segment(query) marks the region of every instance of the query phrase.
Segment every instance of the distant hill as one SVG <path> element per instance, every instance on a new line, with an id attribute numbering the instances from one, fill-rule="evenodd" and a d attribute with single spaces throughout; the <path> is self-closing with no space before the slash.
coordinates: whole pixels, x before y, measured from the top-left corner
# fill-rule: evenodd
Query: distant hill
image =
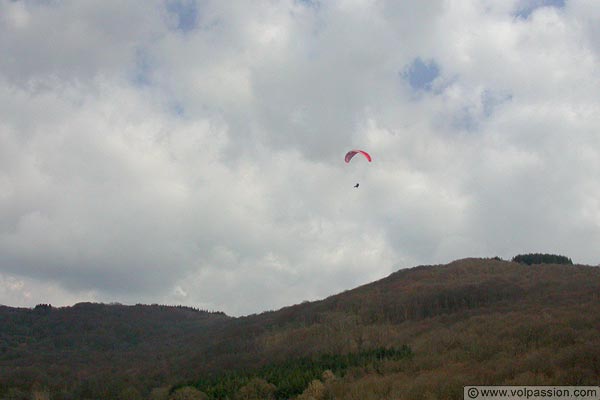
<path id="1" fill-rule="evenodd" d="M 173 369 L 178 359 L 194 348 L 194 344 L 215 326 L 229 319 L 225 314 L 202 311 L 187 307 L 148 305 L 127 306 L 118 304 L 79 303 L 71 307 L 54 308 L 48 305 L 39 305 L 33 309 L 0 306 L 0 396 L 11 388 L 27 391 L 34 384 L 49 387 L 56 391 L 75 386 L 76 390 L 68 390 L 75 394 L 74 398 L 81 398 L 85 391 L 96 394 L 106 381 L 125 381 L 132 379 L 150 385 L 156 381 L 162 384 Z"/>
<path id="2" fill-rule="evenodd" d="M 228 390 L 248 390 L 252 377 L 264 380 L 265 389 L 297 376 L 282 370 L 296 370 L 303 365 L 319 373 L 321 366 L 335 369 L 335 379 L 323 379 L 309 388 L 327 391 L 329 398 L 381 399 L 399 397 L 410 399 L 462 398 L 462 386 L 476 384 L 597 385 L 600 374 L 600 268 L 590 266 L 542 264 L 533 266 L 494 259 L 463 259 L 446 265 L 424 266 L 400 270 L 381 280 L 317 301 L 295 305 L 271 312 L 237 318 L 185 308 L 86 304 L 63 308 L 18 309 L 0 306 L 0 396 L 29 396 L 32 390 L 57 395 L 61 398 L 114 398 L 133 397 L 161 399 L 180 385 L 193 385 L 216 397 L 215 384 L 223 386 L 224 373 L 229 372 Z M 376 349 L 409 349 L 410 357 L 400 356 L 405 350 L 383 352 Z"/>

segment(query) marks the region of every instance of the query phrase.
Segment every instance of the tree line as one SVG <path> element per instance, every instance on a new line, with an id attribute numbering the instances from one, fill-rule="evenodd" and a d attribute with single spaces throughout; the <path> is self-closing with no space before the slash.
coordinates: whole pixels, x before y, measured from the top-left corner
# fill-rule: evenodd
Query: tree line
<path id="1" fill-rule="evenodd" d="M 512 261 L 515 262 L 529 265 L 536 264 L 563 264 L 572 265 L 573 263 L 571 259 L 565 256 L 561 255 L 550 254 L 534 253 L 524 254 L 518 255 L 512 258 Z"/>
<path id="2" fill-rule="evenodd" d="M 386 360 L 391 360 L 395 361 L 412 357 L 413 353 L 409 346 L 404 345 L 400 347 L 387 348 L 383 347 L 357 352 L 342 354 L 329 353 L 314 357 L 306 357 L 294 358 L 278 363 L 270 363 L 254 371 L 242 370 L 232 371 L 214 376 L 206 376 L 193 383 L 194 387 L 206 394 L 209 399 L 231 399 L 244 387 L 250 383 L 259 380 L 264 381 L 273 386 L 273 399 L 287 399 L 300 394 L 314 381 L 320 379 L 326 371 L 330 371 L 337 376 L 344 376 L 350 368 L 372 368 L 377 370 L 379 363 Z M 171 391 L 176 391 L 181 387 L 174 387 Z"/>

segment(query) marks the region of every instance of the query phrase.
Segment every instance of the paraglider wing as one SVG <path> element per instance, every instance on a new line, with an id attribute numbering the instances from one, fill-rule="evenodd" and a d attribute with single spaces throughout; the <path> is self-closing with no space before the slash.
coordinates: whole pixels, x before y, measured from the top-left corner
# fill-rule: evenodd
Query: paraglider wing
<path id="1" fill-rule="evenodd" d="M 372 161 L 371 156 L 366 152 L 362 150 L 350 150 L 345 156 L 345 162 L 347 163 L 351 162 L 350 161 L 355 155 L 360 153 L 361 154 L 370 162 Z"/>

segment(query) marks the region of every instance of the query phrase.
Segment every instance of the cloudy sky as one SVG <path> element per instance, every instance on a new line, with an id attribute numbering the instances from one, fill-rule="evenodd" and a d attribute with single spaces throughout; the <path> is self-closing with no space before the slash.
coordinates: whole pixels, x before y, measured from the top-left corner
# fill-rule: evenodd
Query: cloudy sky
<path id="1" fill-rule="evenodd" d="M 429 0 L 423 1 L 331 0 L 198 1 L 188 0 L 90 1 L 74 0 L 0 1 L 0 303 L 13 306 L 68 305 L 81 301 L 184 304 L 240 316 L 324 297 L 382 277 L 397 269 L 476 256 L 509 258 L 524 251 L 561 253 L 580 263 L 598 265 L 600 259 L 600 4 L 597 0 Z M 373 163 L 359 157 L 345 165 L 344 154 L 353 147 L 370 151 Z"/>

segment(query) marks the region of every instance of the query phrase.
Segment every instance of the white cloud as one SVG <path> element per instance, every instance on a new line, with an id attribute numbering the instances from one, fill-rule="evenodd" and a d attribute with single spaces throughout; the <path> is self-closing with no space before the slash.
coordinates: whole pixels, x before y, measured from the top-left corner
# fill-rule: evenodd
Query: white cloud
<path id="1" fill-rule="evenodd" d="M 187 304 L 241 315 L 321 297 L 382 277 L 396 268 L 480 255 L 510 257 L 522 251 L 561 252 L 580 262 L 597 264 L 596 245 L 600 230 L 598 130 L 600 126 L 600 33 L 595 24 L 600 7 L 590 0 L 532 8 L 526 17 L 514 16 L 523 4 L 515 1 L 432 1 L 418 3 L 355 1 L 326 2 L 268 1 L 245 4 L 215 1 L 189 2 L 0 2 L 0 143 L 0 303 L 19 305 L 47 302 L 62 304 L 82 300 Z M 410 85 L 405 72 L 418 59 L 437 67 L 426 91 Z M 358 159 L 344 165 L 345 150 L 362 146 L 373 154 L 373 164 Z"/>

